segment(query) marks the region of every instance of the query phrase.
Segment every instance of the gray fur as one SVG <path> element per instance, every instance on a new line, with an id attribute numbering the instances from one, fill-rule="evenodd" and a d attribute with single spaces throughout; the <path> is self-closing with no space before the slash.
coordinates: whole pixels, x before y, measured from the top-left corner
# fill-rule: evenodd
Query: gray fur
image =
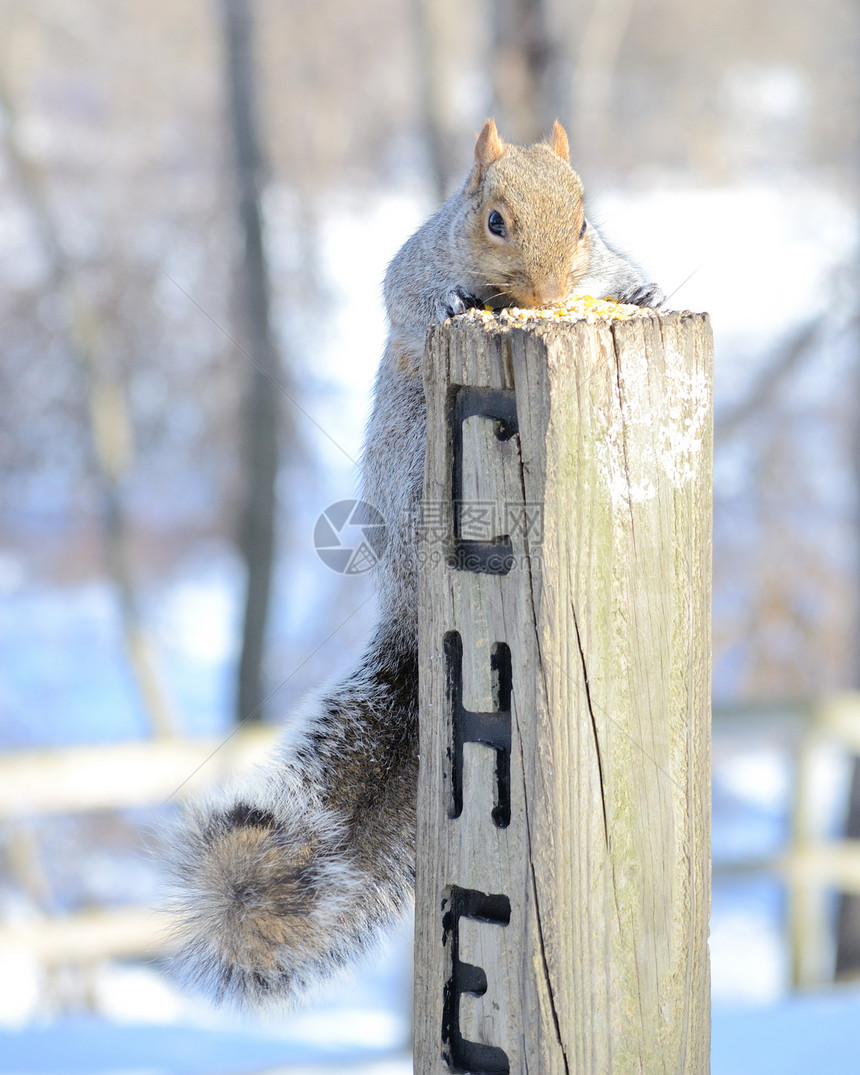
<path id="1" fill-rule="evenodd" d="M 661 306 L 664 300 L 664 293 L 656 283 L 646 283 L 640 270 L 609 246 L 595 227 L 589 223 L 587 229 L 590 234 L 589 267 L 588 272 L 576 285 L 573 294 L 615 298 L 619 301 L 655 308 Z"/>
<path id="2" fill-rule="evenodd" d="M 549 146 L 510 147 L 490 162 L 478 160 L 462 188 L 405 243 L 388 268 L 384 288 L 390 331 L 375 383 L 373 408 L 365 436 L 362 497 L 383 513 L 390 534 L 387 554 L 375 571 L 381 619 L 356 671 L 306 704 L 288 724 L 280 747 L 270 762 L 245 783 L 190 811 L 174 855 L 180 972 L 216 997 L 242 1005 L 294 1000 L 351 961 L 409 906 L 414 880 L 416 791 L 418 756 L 416 552 L 410 529 L 421 501 L 424 462 L 425 412 L 421 365 L 426 325 L 477 301 L 509 306 L 571 293 L 656 298 L 662 294 L 588 226 L 582 239 L 582 188 L 576 173 Z M 511 229 L 511 243 L 501 244 L 484 234 L 487 207 L 502 205 Z"/>

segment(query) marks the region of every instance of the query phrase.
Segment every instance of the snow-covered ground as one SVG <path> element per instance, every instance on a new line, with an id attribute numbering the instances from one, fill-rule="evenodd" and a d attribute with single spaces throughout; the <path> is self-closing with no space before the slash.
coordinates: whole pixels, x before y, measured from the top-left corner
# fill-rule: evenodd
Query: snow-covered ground
<path id="1" fill-rule="evenodd" d="M 352 1023 L 340 1040 L 310 1040 L 253 1029 L 237 1030 L 205 1029 L 192 1025 L 164 1026 L 119 1023 L 93 1019 L 64 1022 L 14 1033 L 0 1032 L 0 1071 L 5 1075 L 252 1075 L 412 1075 L 412 1061 L 407 1050 L 364 1044 L 367 1036 L 380 1032 L 380 1019 L 357 1012 L 365 1032 L 357 1045 L 345 1041 Z M 711 1075 L 846 1075 L 856 1069 L 857 1023 L 860 1012 L 860 996 L 851 991 L 795 998 L 767 1008 L 725 1009 L 717 1005 L 712 1012 Z"/>

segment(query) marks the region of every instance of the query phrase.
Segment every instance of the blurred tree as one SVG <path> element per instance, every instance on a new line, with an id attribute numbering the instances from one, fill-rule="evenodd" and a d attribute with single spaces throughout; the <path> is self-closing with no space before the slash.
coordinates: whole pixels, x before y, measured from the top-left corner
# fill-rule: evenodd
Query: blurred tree
<path id="1" fill-rule="evenodd" d="M 237 271 L 238 301 L 244 350 L 252 365 L 243 425 L 244 502 L 239 541 L 247 576 L 241 655 L 239 667 L 236 718 L 238 722 L 262 719 L 265 703 L 262 674 L 266 631 L 269 610 L 275 539 L 276 484 L 279 454 L 279 394 L 283 372 L 271 335 L 269 276 L 264 245 L 261 213 L 262 158 L 257 124 L 252 14 L 248 0 L 221 0 L 226 65 L 228 120 L 235 163 L 236 185 L 236 210 L 242 236 L 242 257 Z"/>
<path id="2" fill-rule="evenodd" d="M 635 0 L 593 0 L 588 11 L 583 13 L 582 23 L 574 37 L 577 43 L 573 76 L 572 132 L 573 144 L 584 147 L 599 160 L 606 160 L 608 151 L 607 140 L 612 137 L 612 92 L 621 45 L 629 26 L 631 13 Z"/>
<path id="3" fill-rule="evenodd" d="M 492 60 L 492 76 L 496 119 L 509 142 L 532 143 L 546 136 L 560 111 L 559 88 L 554 78 L 560 35 L 553 32 L 550 16 L 550 0 L 500 0 L 491 10 L 494 45 Z"/>
<path id="4" fill-rule="evenodd" d="M 839 898 L 837 910 L 834 976 L 837 980 L 853 979 L 860 975 L 860 895 L 842 893 Z M 860 840 L 860 758 L 855 757 L 853 761 L 843 835 L 846 840 Z M 860 420 L 855 416 L 851 448 L 854 484 L 857 493 L 856 524 L 860 524 Z M 860 400 L 860 308 L 853 323 L 856 360 L 855 381 L 853 397 L 855 401 Z M 860 690 L 860 656 L 855 656 L 854 687 Z M 855 624 L 854 638 L 855 654 L 860 640 L 860 624 Z M 856 275 L 860 278 L 860 264 L 855 269 Z"/>
<path id="5" fill-rule="evenodd" d="M 743 201 L 748 183 L 779 195 L 780 184 L 850 195 L 856 184 L 859 7 L 855 0 L 790 1 L 682 0 L 538 0 L 418 0 L 357 5 L 338 0 L 285 4 L 256 2 L 258 82 L 273 183 L 269 188 L 272 340 L 303 334 L 301 378 L 313 381 L 324 304 L 312 290 L 308 262 L 340 257 L 342 236 L 331 235 L 332 211 L 405 190 L 426 159 L 412 150 L 433 113 L 437 186 L 462 173 L 473 135 L 487 111 L 496 111 L 503 137 L 513 140 L 545 136 L 555 115 L 571 129 L 574 159 L 594 192 L 614 174 L 621 183 L 665 174 L 703 198 L 719 190 Z M 216 58 L 224 36 L 220 9 L 190 0 L 5 0 L 0 6 L 3 71 L 19 112 L 22 149 L 39 172 L 56 229 L 101 328 L 110 376 L 120 378 L 135 435 L 135 466 L 121 478 L 124 507 L 140 570 L 159 583 L 229 536 L 237 499 L 250 492 L 235 457 L 241 376 L 247 371 L 217 331 L 230 283 L 224 252 L 235 211 L 226 206 L 218 118 L 224 81 Z M 855 564 L 833 556 L 836 531 L 849 525 L 850 497 L 825 507 L 801 487 L 828 474 L 836 486 L 846 457 L 811 453 L 837 425 L 854 422 L 823 389 L 813 401 L 803 388 L 829 344 L 813 341 L 813 360 L 790 367 L 797 341 L 779 339 L 780 326 L 769 320 L 770 340 L 756 340 L 746 364 L 768 371 L 749 380 L 750 398 L 726 418 L 723 455 L 735 457 L 736 492 L 718 488 L 715 569 L 723 601 L 714 601 L 717 668 L 729 649 L 736 672 L 721 678 L 737 698 L 843 686 L 854 673 L 843 627 Z M 66 356 L 62 315 L 36 241 L 0 161 L 3 349 L 0 378 L 7 419 L 0 428 L 0 498 L 9 552 L 37 572 L 80 579 L 97 575 L 100 491 L 82 379 Z M 739 255 L 750 248 L 744 220 L 728 219 Z M 385 243 L 392 254 L 400 237 L 379 230 L 359 241 Z M 801 210 L 798 231 L 814 237 L 818 221 Z M 798 265 L 798 302 L 811 275 Z M 724 342 L 723 369 L 731 365 L 733 341 Z M 778 399 L 767 389 L 772 372 L 782 386 Z M 433 41 L 416 44 L 421 19 Z M 522 130 L 506 107 L 528 116 Z M 801 537 L 796 519 L 814 515 Z M 773 463 L 761 465 L 766 443 Z"/>
<path id="6" fill-rule="evenodd" d="M 452 180 L 462 172 L 464 162 L 460 159 L 457 118 L 452 107 L 450 92 L 456 73 L 453 67 L 457 52 L 452 46 L 452 37 L 459 32 L 459 21 L 450 9 L 451 4 L 437 0 L 412 0 L 412 11 L 415 28 L 415 45 L 418 62 L 418 85 L 422 131 L 430 162 L 436 196 L 439 202 L 446 197 Z"/>
<path id="7" fill-rule="evenodd" d="M 82 379 L 89 407 L 89 428 L 100 493 L 106 568 L 119 604 L 126 654 L 147 716 L 156 735 L 167 735 L 177 732 L 176 720 L 162 683 L 152 642 L 143 626 L 133 576 L 129 533 L 120 485 L 133 463 L 133 438 L 126 400 L 126 392 L 115 356 L 110 355 L 98 311 L 88 299 L 75 270 L 74 258 L 67 253 L 43 190 L 41 177 L 22 148 L 14 102 L 7 87 L 0 83 L 0 128 L 6 157 L 16 178 L 47 263 L 51 286 L 62 311 L 62 332 L 66 349 Z"/>

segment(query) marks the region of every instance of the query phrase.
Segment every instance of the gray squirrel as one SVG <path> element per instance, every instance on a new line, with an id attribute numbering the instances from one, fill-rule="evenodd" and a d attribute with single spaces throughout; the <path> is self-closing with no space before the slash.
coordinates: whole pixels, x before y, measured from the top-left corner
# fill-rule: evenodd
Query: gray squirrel
<path id="1" fill-rule="evenodd" d="M 243 782 L 211 800 L 190 807 L 172 852 L 178 944 L 176 967 L 189 983 L 241 1007 L 295 1001 L 361 955 L 411 905 L 415 868 L 415 804 L 418 769 L 417 558 L 411 531 L 422 497 L 425 439 L 425 405 L 421 369 L 426 326 L 475 306 L 547 306 L 573 295 L 595 295 L 656 308 L 664 300 L 661 290 L 606 244 L 585 216 L 582 182 L 570 166 L 567 134 L 556 121 L 550 141 L 524 148 L 506 145 L 489 119 L 477 139 L 473 167 L 461 188 L 408 239 L 389 265 L 383 286 L 390 331 L 376 379 L 363 456 L 363 499 L 380 511 L 387 524 L 387 552 L 374 570 L 380 617 L 355 671 L 305 702 L 289 720 L 272 759 Z"/>

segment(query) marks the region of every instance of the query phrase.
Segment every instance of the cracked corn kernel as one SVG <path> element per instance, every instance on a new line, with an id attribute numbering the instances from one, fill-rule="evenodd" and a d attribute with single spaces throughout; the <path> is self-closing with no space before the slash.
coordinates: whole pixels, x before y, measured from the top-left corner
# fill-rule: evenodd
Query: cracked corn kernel
<path id="1" fill-rule="evenodd" d="M 561 322 L 570 322 L 584 320 L 588 323 L 594 323 L 599 320 L 626 320 L 642 316 L 647 316 L 654 312 L 649 309 L 630 304 L 621 303 L 611 299 L 598 299 L 591 296 L 580 296 L 549 307 L 541 308 L 525 308 L 511 307 L 495 311 L 488 307 L 481 309 L 470 309 L 457 317 L 489 324 L 495 322 L 519 324 L 540 320 L 547 320 Z"/>

